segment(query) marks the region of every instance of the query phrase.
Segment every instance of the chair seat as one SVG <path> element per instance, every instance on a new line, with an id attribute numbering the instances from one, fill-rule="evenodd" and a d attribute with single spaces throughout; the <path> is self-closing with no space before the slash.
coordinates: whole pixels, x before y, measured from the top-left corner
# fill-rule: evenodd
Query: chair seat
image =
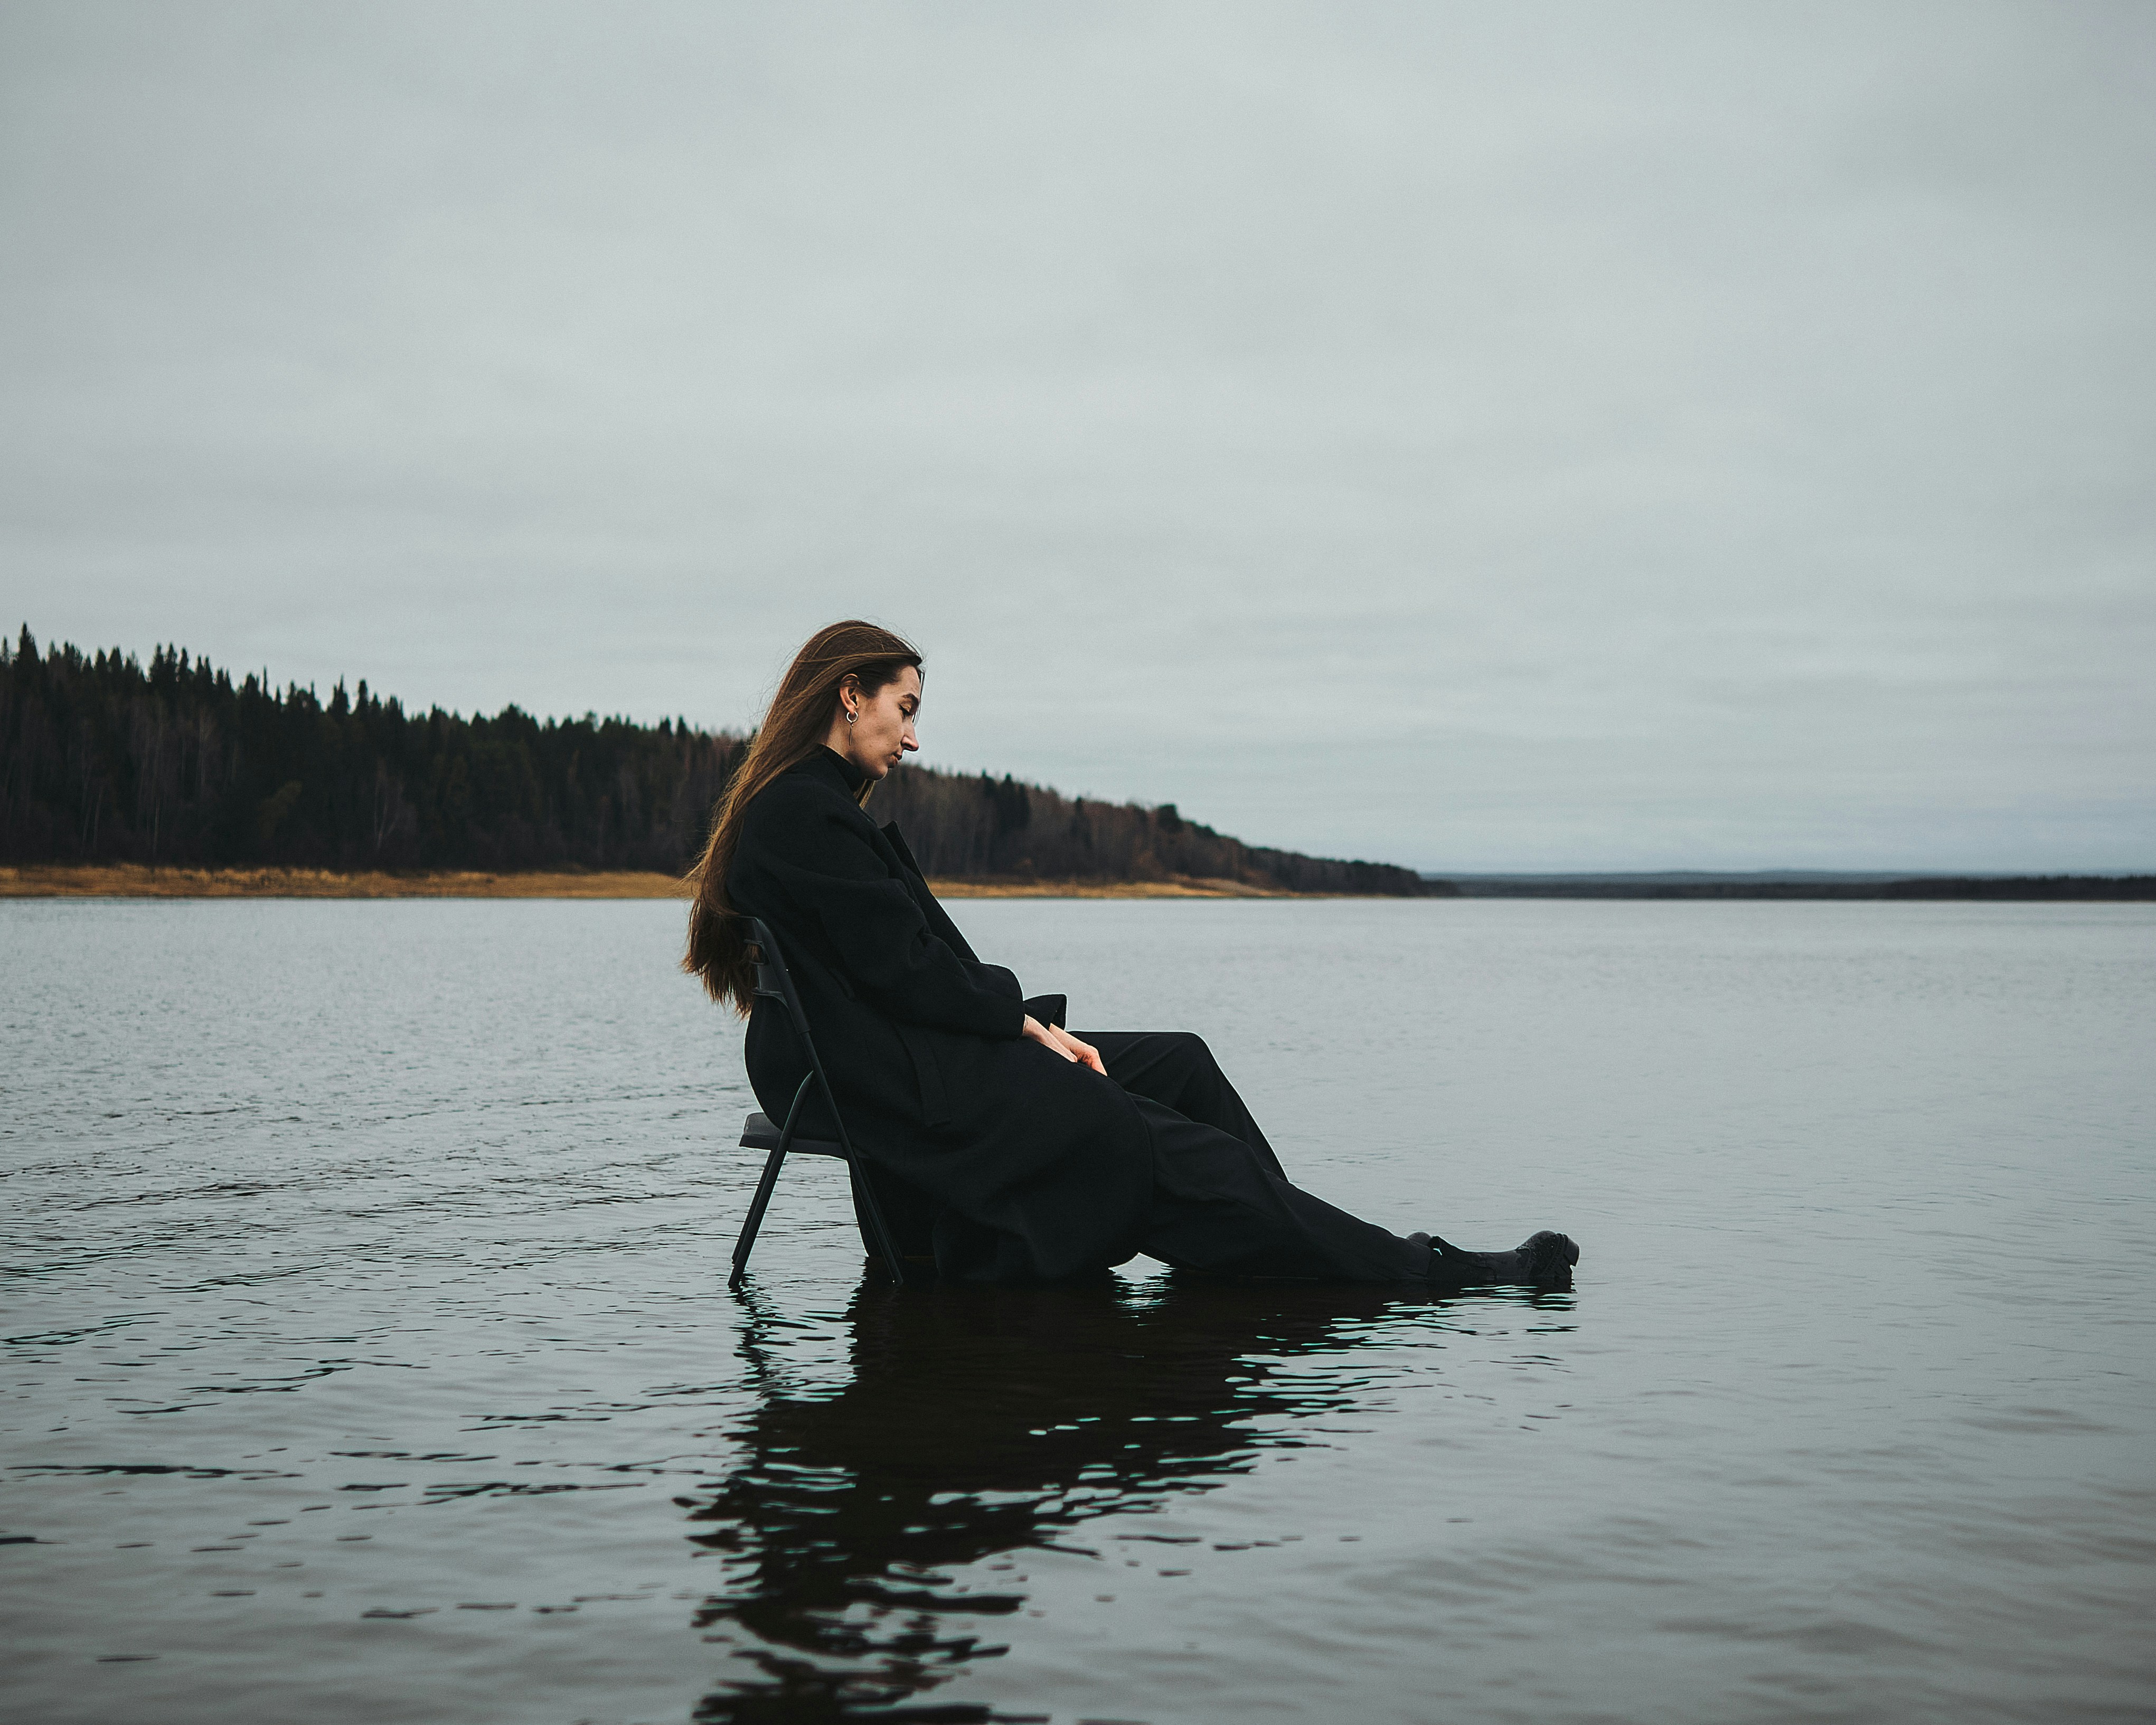
<path id="1" fill-rule="evenodd" d="M 742 1147 L 768 1152 L 778 1147 L 783 1129 L 767 1115 L 760 1111 L 748 1115 L 740 1142 Z M 788 1147 L 789 1153 L 809 1153 L 844 1158 L 845 1152 L 835 1140 L 811 1136 L 807 1127 L 797 1127 L 796 1134 Z"/>

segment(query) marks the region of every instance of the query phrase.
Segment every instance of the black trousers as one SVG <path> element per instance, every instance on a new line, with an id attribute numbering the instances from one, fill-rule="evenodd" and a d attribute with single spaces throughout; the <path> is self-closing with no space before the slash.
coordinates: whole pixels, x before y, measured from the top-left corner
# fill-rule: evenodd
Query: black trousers
<path id="1" fill-rule="evenodd" d="M 1429 1245 L 1396 1235 L 1306 1193 L 1289 1181 L 1265 1135 L 1199 1036 L 1181 1032 L 1075 1032 L 1098 1050 L 1110 1077 L 1132 1096 L 1151 1136 L 1154 1171 L 1153 1192 L 1137 1242 L 1137 1251 L 1180 1269 L 1214 1274 L 1372 1282 L 1424 1280 L 1432 1263 Z M 937 1216 L 925 1199 L 878 1169 L 876 1195 L 908 1256 L 932 1255 Z"/>

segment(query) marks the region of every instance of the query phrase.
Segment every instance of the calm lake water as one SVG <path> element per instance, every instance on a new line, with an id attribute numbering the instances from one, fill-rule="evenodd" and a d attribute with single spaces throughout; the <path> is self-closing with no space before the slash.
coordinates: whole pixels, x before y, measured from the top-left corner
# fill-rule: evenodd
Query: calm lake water
<path id="1" fill-rule="evenodd" d="M 733 1143 L 749 1100 L 734 1027 L 672 969 L 682 913 L 670 903 L 0 902 L 7 1367 L 0 1388 L 7 1719 L 65 1722 L 973 1721 L 2128 1721 L 2156 1712 L 2155 906 L 1477 902 L 976 902 L 955 907 L 978 945 L 1036 988 L 1068 989 L 1077 1025 L 1203 1031 L 1305 1184 L 1374 1218 L 1491 1247 L 1557 1225 L 1584 1245 L 1575 1291 L 1425 1299 L 1382 1291 L 1183 1286 L 1141 1260 L 1105 1289 L 944 1292 L 865 1286 L 839 1170 L 800 1162 L 783 1183 L 747 1298 L 725 1291 L 726 1255 L 757 1168 Z"/>

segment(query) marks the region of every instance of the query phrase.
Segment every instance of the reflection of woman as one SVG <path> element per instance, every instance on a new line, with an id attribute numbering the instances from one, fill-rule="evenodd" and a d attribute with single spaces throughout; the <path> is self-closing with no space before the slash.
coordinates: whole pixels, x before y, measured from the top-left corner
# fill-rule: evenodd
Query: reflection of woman
<path id="1" fill-rule="evenodd" d="M 1027 999 L 1012 973 L 980 962 L 928 889 L 895 825 L 879 829 L 863 810 L 870 790 L 912 749 L 922 688 L 918 654 L 897 635 L 864 622 L 842 622 L 820 631 L 798 654 L 726 796 L 697 870 L 685 964 L 717 999 L 751 1014 L 745 1052 L 751 1081 L 766 1110 L 780 1113 L 808 1067 L 785 1019 L 756 1001 L 741 913 L 762 918 L 781 943 L 855 1144 L 870 1163 L 909 1252 L 932 1252 L 943 1276 L 983 1282 L 1057 1280 L 1096 1272 L 1142 1253 L 1191 1271 L 1359 1281 L 1561 1282 L 1578 1252 L 1562 1234 L 1538 1233 L 1512 1253 L 1466 1253 L 1425 1233 L 1400 1237 L 1327 1204 L 1295 1187 L 1202 1040 L 1173 1033 L 1070 1034 L 1060 996 Z"/>
<path id="2" fill-rule="evenodd" d="M 757 1394 L 726 1435 L 736 1459 L 710 1494 L 685 1500 L 698 1543 L 721 1554 L 726 1577 L 696 1615 L 697 1627 L 722 1633 L 757 1674 L 732 1679 L 696 1712 L 701 1722 L 864 1717 L 957 1680 L 982 1684 L 1031 1591 L 1023 1564 L 1030 1552 L 1104 1544 L 1100 1517 L 1122 1517 L 1116 1556 L 1184 1567 L 1196 1543 L 1142 1519 L 1180 1497 L 1209 1492 L 1250 1470 L 1261 1449 L 1323 1441 L 1308 1429 L 1387 1398 L 1362 1370 L 1324 1370 L 1327 1358 L 1387 1337 L 1440 1335 L 1445 1306 L 1384 1289 L 1179 1280 L 1137 1300 L 1110 1286 L 1021 1291 L 943 1288 L 901 1296 L 864 1287 L 843 1322 L 849 1357 L 842 1389 L 785 1358 L 798 1322 L 777 1322 L 750 1295 L 742 1339 Z M 916 1718 L 1002 1717 L 952 1707 Z"/>

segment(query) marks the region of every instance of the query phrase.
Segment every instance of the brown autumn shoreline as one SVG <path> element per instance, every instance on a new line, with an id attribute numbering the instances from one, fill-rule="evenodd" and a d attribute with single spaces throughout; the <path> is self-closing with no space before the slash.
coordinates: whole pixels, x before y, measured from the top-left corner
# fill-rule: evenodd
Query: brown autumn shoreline
<path id="1" fill-rule="evenodd" d="M 687 896 L 685 882 L 670 875 L 641 871 L 449 872 L 406 874 L 278 869 L 151 869 L 141 864 L 0 868 L 0 897 L 608 899 L 680 899 Z M 937 880 L 931 883 L 939 896 L 950 898 L 1028 897 L 1091 898 L 1276 898 L 1321 896 L 1257 888 L 1234 880 L 1187 878 L 1162 880 L 1073 881 Z"/>

